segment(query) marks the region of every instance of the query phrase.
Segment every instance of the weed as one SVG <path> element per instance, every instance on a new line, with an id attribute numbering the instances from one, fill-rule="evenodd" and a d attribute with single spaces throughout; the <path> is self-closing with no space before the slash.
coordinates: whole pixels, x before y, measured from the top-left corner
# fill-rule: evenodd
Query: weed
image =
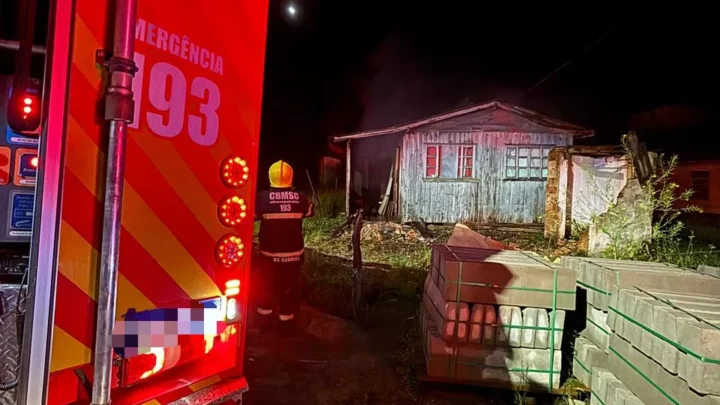
<path id="1" fill-rule="evenodd" d="M 663 262 L 675 264 L 683 267 L 694 268 L 701 264 L 715 265 L 720 263 L 720 253 L 712 246 L 699 246 L 693 243 L 693 236 L 685 240 L 681 235 L 685 225 L 678 219 L 682 213 L 700 213 L 701 209 L 688 203 L 693 190 L 679 190 L 679 185 L 672 181 L 672 176 L 678 164 L 677 155 L 667 158 L 663 155 L 659 155 L 655 163 L 656 171 L 643 186 L 638 202 L 631 207 L 626 204 L 613 203 L 605 215 L 593 218 L 593 224 L 610 238 L 610 243 L 600 256 L 615 259 L 624 259 Z M 632 230 L 642 227 L 646 218 L 652 218 L 649 239 L 638 241 L 628 237 Z M 630 149 L 626 147 L 627 154 L 633 157 Z"/>
<path id="2" fill-rule="evenodd" d="M 344 212 L 345 208 L 345 194 L 343 190 L 320 190 L 318 193 L 315 209 L 317 217 L 326 218 L 334 218 Z"/>
<path id="3" fill-rule="evenodd" d="M 529 387 L 529 381 L 528 374 L 529 368 L 528 370 L 527 366 L 520 376 L 520 382 L 517 384 L 513 384 L 513 391 L 514 405 L 526 405 L 527 401 L 527 393 L 526 388 Z"/>
<path id="4" fill-rule="evenodd" d="M 565 382 L 560 388 L 561 395 L 557 398 L 554 405 L 573 405 L 573 400 L 572 400 L 576 390 L 580 389 L 585 388 L 584 384 L 574 377 L 569 377 Z"/>

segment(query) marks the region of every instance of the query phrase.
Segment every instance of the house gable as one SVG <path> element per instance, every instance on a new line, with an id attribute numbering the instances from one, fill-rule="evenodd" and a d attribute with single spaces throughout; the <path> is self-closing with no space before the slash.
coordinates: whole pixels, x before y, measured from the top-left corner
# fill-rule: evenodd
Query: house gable
<path id="1" fill-rule="evenodd" d="M 447 131 L 480 132 L 504 132 L 567 135 L 568 133 L 567 129 L 562 127 L 554 126 L 541 120 L 534 119 L 530 116 L 518 114 L 507 110 L 498 108 L 478 111 L 445 120 L 414 128 L 412 132 Z"/>
<path id="2" fill-rule="evenodd" d="M 548 117 L 539 113 L 530 110 L 496 101 L 477 105 L 404 124 L 387 128 L 333 137 L 335 142 L 339 142 L 414 131 L 420 128 L 441 128 L 445 130 L 511 132 L 542 133 L 575 137 L 586 137 L 593 136 L 594 132 L 585 128 Z"/>

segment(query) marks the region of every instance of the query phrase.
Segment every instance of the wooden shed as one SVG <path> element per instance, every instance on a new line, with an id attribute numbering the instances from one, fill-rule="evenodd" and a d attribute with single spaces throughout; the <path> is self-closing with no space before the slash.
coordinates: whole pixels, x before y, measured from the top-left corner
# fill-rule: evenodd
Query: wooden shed
<path id="1" fill-rule="evenodd" d="M 393 127 L 335 137 L 334 142 L 347 142 L 346 169 L 346 209 L 349 213 L 359 203 L 376 207 L 386 194 L 392 202 L 389 210 L 398 219 L 405 221 L 423 220 L 429 223 L 450 223 L 462 221 L 483 222 L 524 223 L 541 222 L 545 207 L 545 197 L 549 151 L 556 146 L 570 146 L 576 138 L 593 136 L 593 131 L 548 117 L 533 111 L 496 101 L 492 101 Z"/>

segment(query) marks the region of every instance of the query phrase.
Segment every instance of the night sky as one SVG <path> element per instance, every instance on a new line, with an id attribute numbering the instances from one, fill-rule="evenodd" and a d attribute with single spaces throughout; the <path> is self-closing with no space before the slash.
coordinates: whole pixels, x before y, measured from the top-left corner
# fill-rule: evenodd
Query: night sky
<path id="1" fill-rule="evenodd" d="M 720 88 L 719 30 L 712 6 L 692 2 L 656 3 L 649 8 L 607 3 L 560 5 L 456 1 L 426 2 L 395 0 L 353 2 L 344 0 L 271 0 L 261 143 L 261 163 L 265 166 L 280 157 L 293 163 L 297 172 L 317 170 L 319 156 L 328 153 L 329 136 L 401 123 L 475 103 L 498 99 L 596 130 L 595 144 L 616 144 L 623 132 L 634 128 L 651 148 L 679 154 L 685 158 L 719 158 L 717 93 Z M 13 20 L 19 0 L 0 2 L 0 37 L 14 39 L 16 27 Z M 530 88 L 570 59 L 571 63 L 528 93 Z M 37 42 L 42 43 L 46 24 L 38 24 Z M 3 72 L 7 69 L 8 52 L 0 52 Z M 292 19 L 286 11 L 290 3 L 299 11 Z M 40 13 L 47 13 L 47 0 L 40 0 Z"/>
<path id="2" fill-rule="evenodd" d="M 653 149 L 680 153 L 687 158 L 720 157 L 720 153 L 706 146 L 717 143 L 718 90 L 720 86 L 720 62 L 717 56 L 719 29 L 709 6 L 678 2 L 644 8 L 606 4 L 591 6 L 584 3 L 573 6 L 524 5 L 514 2 L 503 3 L 451 1 L 447 2 L 294 0 L 299 11 L 294 19 L 288 18 L 286 1 L 273 2 L 270 18 L 261 153 L 265 162 L 284 157 L 299 165 L 315 167 L 315 155 L 325 151 L 326 137 L 359 130 L 379 128 L 428 116 L 473 103 L 499 99 L 597 130 L 595 144 L 617 144 L 623 132 L 633 128 Z M 528 89 L 569 60 L 573 62 L 528 93 Z"/>

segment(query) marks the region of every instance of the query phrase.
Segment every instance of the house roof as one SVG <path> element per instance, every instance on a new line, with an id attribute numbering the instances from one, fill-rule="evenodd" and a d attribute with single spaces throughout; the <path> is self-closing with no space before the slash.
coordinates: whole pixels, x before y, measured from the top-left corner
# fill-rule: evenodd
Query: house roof
<path id="1" fill-rule="evenodd" d="M 523 132 L 541 132 L 571 135 L 578 138 L 594 136 L 594 131 L 572 124 L 561 121 L 524 108 L 496 101 L 476 105 L 407 123 L 382 129 L 353 133 L 334 137 L 333 141 L 337 142 L 399 133 L 422 127 L 435 127 L 435 129 L 485 130 L 502 132 L 506 131 Z"/>

